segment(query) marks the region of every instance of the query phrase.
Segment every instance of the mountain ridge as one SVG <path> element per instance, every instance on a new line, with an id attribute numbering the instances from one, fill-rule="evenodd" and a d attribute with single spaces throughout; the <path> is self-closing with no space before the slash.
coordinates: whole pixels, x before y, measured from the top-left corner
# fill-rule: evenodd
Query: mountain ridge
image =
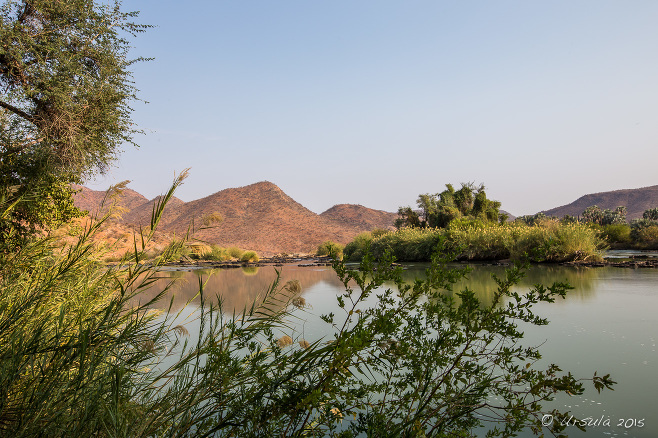
<path id="1" fill-rule="evenodd" d="M 650 186 L 632 189 L 623 189 L 587 194 L 580 197 L 571 203 L 565 205 L 541 211 L 548 216 L 553 216 L 562 217 L 566 215 L 576 216 L 580 216 L 586 208 L 591 206 L 596 205 L 602 209 L 614 209 L 619 206 L 623 206 L 627 208 L 627 219 L 630 220 L 641 218 L 644 211 L 648 209 L 658 207 L 658 185 Z"/>
<path id="2" fill-rule="evenodd" d="M 245 186 L 224 189 L 202 198 L 188 202 L 173 198 L 164 210 L 160 224 L 160 231 L 185 235 L 192 226 L 195 239 L 222 246 L 236 246 L 257 251 L 264 255 L 280 253 L 313 253 L 319 244 L 327 240 L 345 244 L 352 240 L 358 233 L 378 228 L 392 228 L 396 214 L 368 208 L 360 205 L 340 204 L 330 213 L 316 214 L 289 196 L 273 183 L 265 180 Z M 149 224 L 154 203 L 159 197 L 150 200 L 127 188 L 129 200 L 120 202 L 123 207 L 130 206 L 118 220 L 135 228 Z M 74 196 L 76 205 L 90 207 L 91 201 L 101 198 L 101 193 L 85 188 L 82 193 Z M 220 215 L 223 221 L 213 226 L 204 226 L 208 218 L 215 218 Z"/>

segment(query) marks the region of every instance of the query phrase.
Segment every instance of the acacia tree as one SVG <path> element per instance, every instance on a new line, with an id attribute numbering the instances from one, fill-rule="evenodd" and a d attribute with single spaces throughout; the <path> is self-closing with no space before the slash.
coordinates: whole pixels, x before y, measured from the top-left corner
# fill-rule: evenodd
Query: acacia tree
<path id="1" fill-rule="evenodd" d="M 34 228 L 54 225 L 79 213 L 72 203 L 70 183 L 83 181 L 86 177 L 106 171 L 117 156 L 123 143 L 133 143 L 133 135 L 137 132 L 131 120 L 130 102 L 136 99 L 129 66 L 136 61 L 128 58 L 129 43 L 125 37 L 145 30 L 148 26 L 131 23 L 137 13 L 120 11 L 120 3 L 98 4 L 91 0 L 6 0 L 0 10 L 0 183 L 0 194 L 5 200 L 20 199 L 1 225 L 5 236 L 8 229 L 18 230 L 18 234 L 25 234 Z"/>

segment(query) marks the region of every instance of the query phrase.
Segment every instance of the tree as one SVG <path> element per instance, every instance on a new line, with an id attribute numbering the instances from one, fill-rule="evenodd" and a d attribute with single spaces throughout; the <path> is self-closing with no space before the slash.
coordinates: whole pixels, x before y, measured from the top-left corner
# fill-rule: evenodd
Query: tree
<path id="1" fill-rule="evenodd" d="M 92 0 L 6 0 L 0 10 L 0 86 L 3 90 L 0 99 L 0 189 L 6 198 L 20 200 L 1 225 L 4 233 L 11 228 L 24 235 L 35 227 L 49 227 L 80 213 L 72 206 L 70 183 L 80 183 L 88 176 L 106 171 L 117 156 L 123 143 L 133 143 L 133 135 L 138 132 L 131 121 L 130 102 L 136 99 L 129 66 L 136 61 L 128 59 L 129 44 L 124 36 L 141 32 L 149 26 L 135 24 L 130 21 L 138 13 L 121 11 L 118 0 L 111 4 L 96 3 Z"/>
<path id="2" fill-rule="evenodd" d="M 596 205 L 587 207 L 582 214 L 584 221 L 596 224 L 601 224 L 603 220 L 603 211 Z"/>
<path id="3" fill-rule="evenodd" d="M 446 184 L 446 190 L 436 194 L 420 194 L 416 202 L 422 212 L 420 216 L 412 211 L 410 207 L 400 208 L 398 212 L 399 218 L 396 222 L 396 226 L 400 226 L 447 227 L 452 220 L 463 217 L 496 223 L 499 219 L 499 210 L 501 205 L 499 201 L 489 200 L 486 196 L 484 184 L 476 187 L 473 183 L 462 183 L 460 190 L 455 190 L 451 184 Z M 410 215 L 411 211 L 415 216 Z"/>
<path id="4" fill-rule="evenodd" d="M 615 210 L 607 209 L 603 210 L 595 205 L 587 208 L 583 213 L 583 217 L 586 222 L 602 225 L 621 224 L 626 224 L 627 222 L 626 218 L 627 210 L 625 206 L 618 206 Z"/>
<path id="5" fill-rule="evenodd" d="M 643 219 L 658 221 L 658 208 L 654 208 L 644 211 L 643 215 Z"/>
<path id="6" fill-rule="evenodd" d="M 407 206 L 408 207 L 400 207 L 398 210 L 398 219 L 396 219 L 395 224 L 396 228 L 409 227 L 421 227 L 421 221 L 418 213 L 414 211 L 411 207 Z"/>

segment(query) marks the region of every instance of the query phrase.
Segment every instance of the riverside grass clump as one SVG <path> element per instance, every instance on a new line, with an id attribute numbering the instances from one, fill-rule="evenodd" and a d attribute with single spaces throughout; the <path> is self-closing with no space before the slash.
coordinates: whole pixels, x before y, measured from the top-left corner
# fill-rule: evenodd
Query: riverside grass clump
<path id="1" fill-rule="evenodd" d="M 491 304 L 480 303 L 473 292 L 443 293 L 466 273 L 445 268 L 450 254 L 434 257 L 426 278 L 410 284 L 403 282 L 400 268 L 394 268 L 388 252 L 377 263 L 366 253 L 358 270 L 347 269 L 340 260 L 333 266 L 346 291 L 337 298 L 336 312 L 320 316 L 332 336 L 315 339 L 302 338 L 293 321 L 312 317 L 299 296 L 302 287 L 290 282 L 281 287 L 276 279 L 264 296 L 237 314 L 229 315 L 207 298 L 203 279 L 199 279 L 199 308 L 190 312 L 200 325 L 198 334 L 177 323 L 177 315 L 152 311 L 155 302 L 165 299 L 167 288 L 148 301 L 141 297 L 160 277 L 157 270 L 181 249 L 172 244 L 149 266 L 138 263 L 180 178 L 156 206 L 151 228 L 134 240 L 134 254 L 111 268 L 100 263 L 90 238 L 99 225 L 91 223 L 80 235 L 76 244 L 55 252 L 52 239 L 37 238 L 17 250 L 0 250 L 0 436 L 17 437 L 232 437 L 290 436 L 294 437 L 417 436 L 468 436 L 488 428 L 492 436 L 512 436 L 524 429 L 542 432 L 542 416 L 549 413 L 556 418 L 549 433 L 560 434 L 569 415 L 543 406 L 558 393 L 582 395 L 585 380 L 591 380 L 598 391 L 614 384 L 608 375 L 579 380 L 554 365 L 540 368 L 538 347 L 523 347 L 517 322 L 544 325 L 546 321 L 532 313 L 532 305 L 563 297 L 569 287 L 558 282 L 547 288 L 540 285 L 522 295 L 510 291 L 523 273 L 518 266 L 498 281 L 498 289 Z"/>
<path id="2" fill-rule="evenodd" d="M 345 255 L 350 260 L 358 260 L 368 245 L 375 256 L 381 256 L 385 251 L 390 251 L 398 261 L 429 261 L 440 241 L 445 248 L 454 249 L 457 260 L 491 260 L 528 258 L 537 262 L 593 261 L 601 259 L 601 251 L 605 246 L 605 241 L 596 230 L 584 224 L 574 223 L 562 223 L 552 220 L 545 220 L 531 226 L 519 223 L 499 224 L 485 223 L 477 221 L 457 221 L 452 222 L 447 228 L 405 228 L 376 237 L 361 235 L 345 247 Z"/>

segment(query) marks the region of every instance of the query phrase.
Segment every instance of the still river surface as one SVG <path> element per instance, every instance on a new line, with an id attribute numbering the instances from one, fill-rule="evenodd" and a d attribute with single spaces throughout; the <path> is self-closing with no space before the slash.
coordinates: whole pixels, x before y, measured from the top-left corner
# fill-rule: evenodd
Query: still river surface
<path id="1" fill-rule="evenodd" d="M 585 433 L 570 425 L 566 431 L 570 437 L 658 437 L 658 354 L 656 348 L 658 337 L 658 269 L 641 269 L 606 267 L 582 268 L 555 266 L 533 266 L 515 290 L 524 291 L 539 283 L 549 285 L 555 281 L 567 281 L 574 287 L 565 300 L 535 306 L 536 313 L 551 320 L 549 326 L 527 328 L 523 345 L 542 345 L 543 365 L 554 363 L 578 377 L 591 377 L 596 370 L 600 376 L 610 373 L 613 380 L 618 382 L 613 391 L 604 391 L 599 395 L 588 381 L 584 396 L 564 397 L 555 401 L 555 407 L 569 411 L 579 418 L 589 418 L 594 426 Z M 189 317 L 188 329 L 191 333 L 196 328 L 192 317 L 195 309 L 194 302 L 184 306 L 197 292 L 200 278 L 206 281 L 205 294 L 222 296 L 225 310 L 240 309 L 263 293 L 277 276 L 273 267 L 221 270 L 162 271 L 162 275 L 180 278 L 173 288 L 175 311 L 181 311 L 181 318 Z M 303 295 L 308 305 L 306 322 L 301 322 L 292 336 L 312 340 L 332 335 L 318 316 L 333 311 L 338 314 L 335 296 L 343 291 L 342 286 L 331 267 L 299 267 L 295 265 L 280 266 L 282 284 L 291 279 L 300 280 Z M 490 274 L 504 275 L 504 267 L 472 264 L 473 269 L 464 285 L 475 291 L 483 302 L 487 302 L 496 288 Z M 405 277 L 410 280 L 425 273 L 426 264 L 406 264 Z"/>

